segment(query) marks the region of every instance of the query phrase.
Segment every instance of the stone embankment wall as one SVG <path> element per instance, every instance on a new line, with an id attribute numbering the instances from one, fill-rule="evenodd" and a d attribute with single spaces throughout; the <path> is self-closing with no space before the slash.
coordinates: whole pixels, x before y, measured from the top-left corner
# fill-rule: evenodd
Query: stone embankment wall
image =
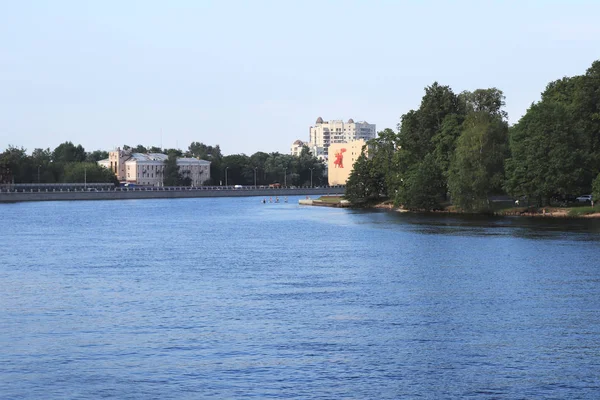
<path id="1" fill-rule="evenodd" d="M 220 197 L 246 197 L 257 196 L 266 198 L 280 196 L 306 196 L 336 195 L 344 194 L 344 187 L 332 187 L 328 188 L 266 189 L 250 189 L 196 190 L 177 189 L 179 190 L 147 190 L 137 189 L 118 191 L 68 191 L 13 192 L 0 192 L 0 203 L 31 201 L 111 200 L 140 199 L 183 198 Z"/>

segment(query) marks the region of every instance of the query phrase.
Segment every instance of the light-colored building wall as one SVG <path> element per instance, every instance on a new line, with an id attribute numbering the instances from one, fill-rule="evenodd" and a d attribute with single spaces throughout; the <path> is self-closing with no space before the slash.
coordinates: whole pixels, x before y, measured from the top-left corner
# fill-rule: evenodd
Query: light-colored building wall
<path id="1" fill-rule="evenodd" d="M 355 122 L 352 118 L 345 122 L 342 120 L 335 120 L 325 121 L 319 116 L 314 126 L 310 126 L 310 145 L 317 148 L 316 155 L 323 155 L 329 159 L 329 148 L 332 144 L 339 143 L 348 143 L 357 140 L 362 139 L 366 141 L 376 137 L 376 124 L 370 124 L 365 121 Z"/>
<path id="2" fill-rule="evenodd" d="M 192 181 L 192 186 L 200 186 L 206 181 L 210 178 L 210 162 L 205 160 L 201 160 L 194 158 L 177 158 L 177 164 L 180 168 L 179 172 L 185 177 L 189 177 Z"/>
<path id="3" fill-rule="evenodd" d="M 361 154 L 363 148 L 366 144 L 366 140 L 361 139 L 345 143 L 334 143 L 329 146 L 328 171 L 328 181 L 329 185 L 345 185 L 353 169 L 354 164 Z"/>
<path id="4" fill-rule="evenodd" d="M 306 145 L 303 141 L 299 140 L 296 140 L 291 146 L 290 150 L 290 154 L 294 156 L 300 156 L 301 153 L 304 146 L 306 146 Z"/>
<path id="5" fill-rule="evenodd" d="M 109 153 L 109 158 L 98 162 L 98 164 L 106 167 L 112 170 L 115 174 L 120 182 L 124 182 L 147 186 L 163 186 L 163 182 L 165 163 L 168 157 L 164 154 L 160 153 L 151 153 L 147 154 L 137 153 L 128 153 L 118 149 Z M 177 158 L 177 164 L 180 169 L 180 174 L 191 179 L 193 186 L 200 186 L 210 178 L 210 162 L 193 158 Z"/>
<path id="6" fill-rule="evenodd" d="M 126 161 L 126 182 L 149 186 L 162 186 L 165 163 L 167 156 L 163 154 L 153 153 L 147 154 L 133 153 L 128 161 Z"/>
<path id="7" fill-rule="evenodd" d="M 119 181 L 124 181 L 126 178 L 126 170 L 125 163 L 131 156 L 131 152 L 126 150 L 122 150 L 118 148 L 113 151 L 109 152 L 109 158 L 106 160 L 102 160 L 98 163 L 105 166 L 115 173 L 115 175 Z"/>

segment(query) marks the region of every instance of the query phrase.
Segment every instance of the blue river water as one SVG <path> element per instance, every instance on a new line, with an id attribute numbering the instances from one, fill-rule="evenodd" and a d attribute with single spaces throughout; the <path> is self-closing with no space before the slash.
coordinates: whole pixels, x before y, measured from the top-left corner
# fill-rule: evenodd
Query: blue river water
<path id="1" fill-rule="evenodd" d="M 255 198 L 236 198 L 18 203 L 0 205 L 0 399 L 196 399 L 200 398 L 423 399 L 600 399 L 600 221 L 559 219 L 493 218 L 408 214 L 299 206 L 297 197 L 286 203 L 263 204 Z"/>

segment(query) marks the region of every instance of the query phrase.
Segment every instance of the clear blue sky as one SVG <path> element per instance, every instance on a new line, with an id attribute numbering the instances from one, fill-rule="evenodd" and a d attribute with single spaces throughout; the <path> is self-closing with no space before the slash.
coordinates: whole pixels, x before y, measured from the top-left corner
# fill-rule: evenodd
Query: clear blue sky
<path id="1" fill-rule="evenodd" d="M 377 124 L 377 129 L 395 128 L 401 115 L 418 106 L 425 87 L 436 81 L 452 87 L 455 92 L 495 87 L 504 91 L 511 124 L 518 120 L 550 80 L 584 73 L 594 60 L 600 59 L 600 1 L 366 1 L 223 1 L 182 0 L 166 1 L 0 0 L 0 152 L 10 144 L 32 150 L 36 147 L 53 148 L 67 139 L 90 150 L 109 150 L 118 145 L 160 145 L 164 146 L 186 148 L 192 140 L 221 145 L 224 154 L 280 151 L 287 152 L 294 139 L 308 140 L 308 128 L 320 116 L 327 120 L 351 118 Z"/>

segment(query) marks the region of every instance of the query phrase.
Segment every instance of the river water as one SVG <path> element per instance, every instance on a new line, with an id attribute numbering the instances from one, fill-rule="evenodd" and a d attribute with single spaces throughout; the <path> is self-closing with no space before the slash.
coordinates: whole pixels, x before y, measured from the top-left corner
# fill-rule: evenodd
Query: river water
<path id="1" fill-rule="evenodd" d="M 382 399 L 415 398 L 600 399 L 600 221 L 515 218 L 492 219 L 441 215 L 436 216 L 298 206 L 298 197 L 287 203 L 263 203 L 255 198 L 235 198 L 21 203 L 0 205 L 0 398 L 9 399 L 119 398 L 124 399 L 271 398 Z"/>

